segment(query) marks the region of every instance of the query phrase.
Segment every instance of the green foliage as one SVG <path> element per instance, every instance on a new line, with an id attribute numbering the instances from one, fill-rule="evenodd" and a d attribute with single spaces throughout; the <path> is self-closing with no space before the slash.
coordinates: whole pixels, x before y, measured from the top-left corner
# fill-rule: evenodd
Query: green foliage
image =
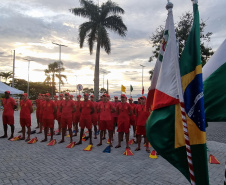
<path id="1" fill-rule="evenodd" d="M 39 93 L 43 94 L 47 93 L 51 93 L 51 86 L 48 85 L 42 82 L 30 82 L 29 85 L 29 99 L 33 100 L 37 99 Z M 27 81 L 22 79 L 14 79 L 14 87 L 25 92 L 27 92 Z M 10 86 L 12 83 L 12 81 L 10 81 Z"/>
<path id="2" fill-rule="evenodd" d="M 105 88 L 101 88 L 100 91 L 101 94 L 103 94 L 107 93 L 107 90 Z"/>
<path id="3" fill-rule="evenodd" d="M 5 80 L 6 83 L 8 79 L 13 77 L 13 72 L 0 72 L 0 76 L 4 78 Z"/>
<path id="4" fill-rule="evenodd" d="M 181 54 L 185 46 L 185 43 L 188 36 L 190 32 L 190 30 L 192 26 L 193 21 L 193 17 L 192 13 L 188 12 L 187 12 L 180 17 L 180 21 L 177 23 L 176 24 L 175 28 L 176 36 L 178 40 L 179 44 L 179 56 L 181 56 Z M 205 33 L 204 32 L 206 25 L 206 23 L 202 20 L 201 19 L 200 28 L 200 38 L 201 44 L 200 42 L 201 48 L 201 57 L 202 65 L 204 66 L 207 61 L 213 54 L 212 48 L 204 45 L 210 41 L 212 33 L 213 32 L 209 32 Z M 163 26 L 159 26 L 150 38 L 150 40 L 153 45 L 153 47 L 156 49 L 153 51 L 153 55 L 149 60 L 151 63 L 152 59 L 153 58 L 157 58 L 160 50 L 160 47 L 164 31 L 164 27 Z"/>
<path id="5" fill-rule="evenodd" d="M 83 93 L 93 94 L 94 92 L 93 88 L 83 88 L 82 93 L 85 94 Z"/>

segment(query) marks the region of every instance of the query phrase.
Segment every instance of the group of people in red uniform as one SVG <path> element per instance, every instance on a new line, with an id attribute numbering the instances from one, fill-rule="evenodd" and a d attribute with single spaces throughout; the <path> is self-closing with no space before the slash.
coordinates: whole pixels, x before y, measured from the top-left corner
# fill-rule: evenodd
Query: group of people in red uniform
<path id="1" fill-rule="evenodd" d="M 44 139 L 40 142 L 46 142 L 47 140 L 48 132 L 50 132 L 50 141 L 53 140 L 54 130 L 54 120 L 57 120 L 58 124 L 58 128 L 57 135 L 62 135 L 61 140 L 57 143 L 63 143 L 67 130 L 68 130 L 70 137 L 70 142 L 73 142 L 73 136 L 76 136 L 80 126 L 80 137 L 76 145 L 82 144 L 82 137 L 84 133 L 84 129 L 87 128 L 89 133 L 89 142 L 92 146 L 92 129 L 94 126 L 94 139 L 97 139 L 97 132 L 100 131 L 100 140 L 97 146 L 101 146 L 107 130 L 108 132 L 109 140 L 109 144 L 112 148 L 113 135 L 114 137 L 116 125 L 117 126 L 118 138 L 118 143 L 115 148 L 121 147 L 121 141 L 123 141 L 123 137 L 125 134 L 126 146 L 129 149 L 129 143 L 130 127 L 132 127 L 134 136 L 136 136 L 136 140 L 138 147 L 134 150 L 139 151 L 141 148 L 141 139 L 143 135 L 146 145 L 146 151 L 150 152 L 146 134 L 145 123 L 151 113 L 145 109 L 146 96 L 141 96 L 138 100 L 138 104 L 134 104 L 132 98 L 129 98 L 129 103 L 127 103 L 127 98 L 125 94 L 121 94 L 121 103 L 116 95 L 114 98 L 114 102 L 110 102 L 110 97 L 107 93 L 102 95 L 99 102 L 94 102 L 94 95 L 91 95 L 89 100 L 89 94 L 84 93 L 84 100 L 81 102 L 81 95 L 77 95 L 77 100 L 73 101 L 73 96 L 68 93 L 62 94 L 58 96 L 54 96 L 54 100 L 51 100 L 50 93 L 39 94 L 38 99 L 36 101 L 36 106 L 37 128 L 41 130 L 37 133 L 42 133 L 44 127 Z M 0 137 L 1 138 L 7 138 L 7 124 L 11 126 L 11 135 L 9 139 L 13 138 L 14 128 L 14 109 L 16 109 L 16 104 L 13 98 L 10 97 L 10 92 L 6 90 L 3 102 L 4 111 L 3 116 L 4 135 Z M 31 125 L 31 114 L 33 111 L 33 107 L 31 102 L 28 98 L 25 92 L 20 103 L 21 108 L 20 115 L 20 122 L 22 129 L 22 140 L 25 140 L 25 127 L 27 127 L 27 136 L 26 141 L 30 141 Z"/>

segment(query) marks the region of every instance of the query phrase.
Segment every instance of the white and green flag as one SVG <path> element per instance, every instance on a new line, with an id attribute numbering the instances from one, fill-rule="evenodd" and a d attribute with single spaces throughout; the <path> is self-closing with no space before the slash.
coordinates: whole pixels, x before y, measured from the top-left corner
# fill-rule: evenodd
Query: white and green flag
<path id="1" fill-rule="evenodd" d="M 209 60 L 203 68 L 203 79 L 204 95 L 205 109 L 206 121 L 209 122 L 225 122 L 226 120 L 226 88 L 226 81 L 225 83 L 226 75 L 226 40 L 224 40 L 224 41 L 215 53 Z"/>

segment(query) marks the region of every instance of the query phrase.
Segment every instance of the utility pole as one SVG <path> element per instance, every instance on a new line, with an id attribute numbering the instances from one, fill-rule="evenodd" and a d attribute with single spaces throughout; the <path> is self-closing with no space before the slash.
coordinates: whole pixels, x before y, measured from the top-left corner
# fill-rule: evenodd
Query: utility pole
<path id="1" fill-rule="evenodd" d="M 28 61 L 28 79 L 27 90 L 28 98 L 29 96 L 29 74 L 30 62 L 33 60 L 25 59 L 23 59 Z"/>
<path id="2" fill-rule="evenodd" d="M 52 44 L 58 45 L 59 47 L 59 95 L 61 91 L 60 85 L 61 73 L 61 46 L 66 47 L 68 46 L 64 45 L 52 42 Z"/>
<path id="3" fill-rule="evenodd" d="M 12 86 L 14 89 L 14 84 L 15 70 L 15 51 L 14 49 L 13 62 L 13 73 Z"/>
<path id="4" fill-rule="evenodd" d="M 144 66 L 140 64 L 140 65 L 142 68 L 142 91 L 143 93 L 143 86 L 144 88 L 143 83 L 143 71 L 144 67 L 147 67 L 145 66 Z M 144 94 L 142 94 L 142 95 L 143 95 Z"/>

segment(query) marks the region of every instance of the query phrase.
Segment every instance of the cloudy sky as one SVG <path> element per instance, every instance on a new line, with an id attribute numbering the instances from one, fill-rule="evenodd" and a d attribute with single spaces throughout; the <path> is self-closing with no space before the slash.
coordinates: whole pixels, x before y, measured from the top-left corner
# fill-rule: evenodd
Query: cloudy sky
<path id="1" fill-rule="evenodd" d="M 5 71 L 12 71 L 12 51 L 16 50 L 16 61 L 15 74 L 16 78 L 21 78 L 27 80 L 28 70 L 28 62 L 23 59 L 28 59 L 32 60 L 30 64 L 30 81 L 37 82 L 44 81 L 45 77 L 44 71 L 50 63 L 59 60 L 59 47 L 51 43 L 54 42 L 66 45 L 68 47 L 62 47 L 62 60 L 66 69 L 64 73 L 69 78 L 63 88 L 68 89 L 75 90 L 77 84 L 81 84 L 85 87 L 93 88 L 93 81 L 95 54 L 90 55 L 87 45 L 80 49 L 78 42 L 78 29 L 79 25 L 87 20 L 83 18 L 74 16 L 69 10 L 70 8 L 79 7 L 79 0 L 5 0 L 0 2 L 0 72 Z M 110 33 L 112 48 L 111 54 L 107 55 L 102 49 L 101 51 L 100 72 L 100 86 L 106 88 L 106 80 L 109 80 L 110 95 L 119 95 L 122 83 L 127 89 L 127 94 L 129 94 L 129 84 L 133 85 L 134 89 L 132 93 L 133 97 L 137 95 L 141 94 L 142 69 L 140 64 L 146 66 L 144 69 L 144 79 L 145 95 L 150 84 L 148 71 L 153 69 L 155 62 L 148 63 L 148 59 L 152 54 L 152 46 L 149 41 L 149 37 L 159 25 L 164 25 L 167 15 L 165 7 L 167 0 L 113 0 L 126 11 L 122 18 L 128 29 L 127 36 L 122 38 L 113 33 Z M 226 4 L 226 0 L 200 0 L 199 4 L 200 18 L 206 21 L 206 32 L 213 32 L 209 46 L 216 50 L 226 37 L 226 14 L 225 10 Z M 175 23 L 179 21 L 179 16 L 188 11 L 192 12 L 192 4 L 190 0 L 170 0 L 174 5 L 174 19 Z M 107 1 L 105 0 L 99 0 L 99 4 Z M 98 0 L 93 1 L 98 4 Z"/>

